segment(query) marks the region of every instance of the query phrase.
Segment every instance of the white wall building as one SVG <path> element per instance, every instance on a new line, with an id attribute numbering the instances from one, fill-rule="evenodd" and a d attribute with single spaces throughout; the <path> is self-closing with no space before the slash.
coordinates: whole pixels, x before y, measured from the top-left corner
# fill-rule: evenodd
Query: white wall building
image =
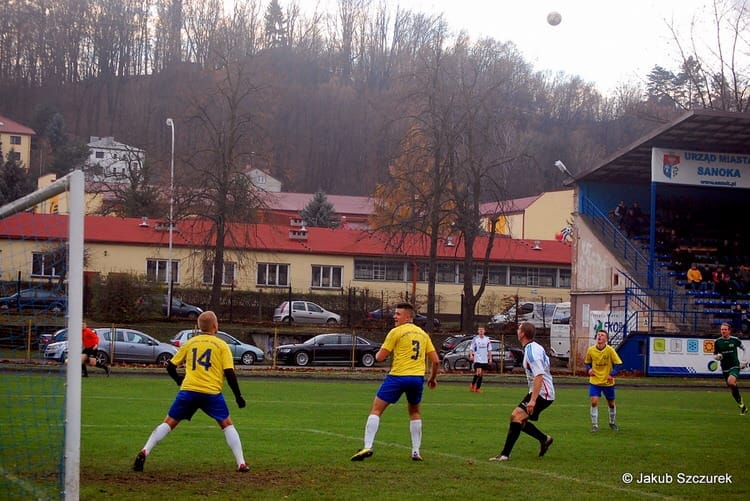
<path id="1" fill-rule="evenodd" d="M 144 150 L 115 141 L 113 136 L 103 137 L 91 136 L 88 145 L 90 149 L 90 154 L 87 164 L 87 176 L 90 180 L 101 181 L 115 181 L 127 179 L 131 174 L 140 170 L 145 160 L 145 154 Z"/>

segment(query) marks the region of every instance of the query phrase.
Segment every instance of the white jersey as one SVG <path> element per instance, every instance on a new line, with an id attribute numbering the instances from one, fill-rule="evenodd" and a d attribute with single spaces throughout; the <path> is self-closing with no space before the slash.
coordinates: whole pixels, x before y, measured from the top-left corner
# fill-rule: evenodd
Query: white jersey
<path id="1" fill-rule="evenodd" d="M 486 336 L 481 337 L 477 335 L 473 338 L 470 349 L 474 356 L 474 362 L 477 363 L 486 364 L 490 362 L 489 357 L 491 350 L 491 339 Z"/>
<path id="2" fill-rule="evenodd" d="M 539 395 L 540 397 L 550 401 L 555 399 L 555 392 L 552 377 L 550 370 L 550 360 L 543 347 L 539 344 L 532 341 L 524 346 L 524 355 L 523 366 L 526 372 L 529 388 L 529 392 L 533 392 L 533 382 L 535 377 L 539 375 L 543 375 L 543 380 Z"/>

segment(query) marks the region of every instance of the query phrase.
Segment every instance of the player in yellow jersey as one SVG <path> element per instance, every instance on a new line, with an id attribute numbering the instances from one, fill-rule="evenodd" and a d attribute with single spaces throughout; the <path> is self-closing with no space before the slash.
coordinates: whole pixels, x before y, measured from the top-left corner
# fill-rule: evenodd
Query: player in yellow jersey
<path id="1" fill-rule="evenodd" d="M 584 360 L 589 378 L 590 414 L 592 426 L 591 432 L 598 432 L 598 401 L 603 392 L 609 408 L 609 427 L 616 432 L 619 428 L 616 422 L 615 387 L 614 377 L 617 371 L 617 366 L 621 365 L 622 361 L 613 347 L 608 344 L 608 333 L 604 330 L 598 330 L 596 336 L 596 344 L 589 347 Z"/>
<path id="2" fill-rule="evenodd" d="M 439 357 L 428 334 L 413 323 L 414 309 L 410 303 L 399 303 L 394 313 L 395 327 L 389 331 L 383 344 L 376 356 L 376 361 L 384 361 L 393 353 L 391 369 L 375 397 L 365 426 L 364 447 L 351 457 L 351 461 L 361 461 L 373 455 L 373 444 L 379 425 L 381 415 L 390 404 L 395 404 L 405 392 L 407 399 L 407 408 L 410 419 L 410 430 L 412 445 L 412 461 L 422 461 L 420 450 L 422 434 L 422 425 L 420 409 L 426 371 L 426 358 L 431 361 L 431 372 L 427 384 L 430 389 L 434 389 L 437 384 L 436 380 L 439 367 Z"/>
<path id="3" fill-rule="evenodd" d="M 198 326 L 201 332 L 187 341 L 167 364 L 167 371 L 180 387 L 179 391 L 163 423 L 156 427 L 134 461 L 134 471 L 142 471 L 147 456 L 156 445 L 164 438 L 184 419 L 190 420 L 195 413 L 199 409 L 217 421 L 234 456 L 237 463 L 237 471 L 244 473 L 249 471 L 244 458 L 241 441 L 230 417 L 228 408 L 222 393 L 224 377 L 234 394 L 238 408 L 244 408 L 246 404 L 242 396 L 234 370 L 232 354 L 226 342 L 216 336 L 218 329 L 218 319 L 213 311 L 205 311 L 198 318 Z M 176 367 L 185 364 L 185 376 L 178 374 Z"/>

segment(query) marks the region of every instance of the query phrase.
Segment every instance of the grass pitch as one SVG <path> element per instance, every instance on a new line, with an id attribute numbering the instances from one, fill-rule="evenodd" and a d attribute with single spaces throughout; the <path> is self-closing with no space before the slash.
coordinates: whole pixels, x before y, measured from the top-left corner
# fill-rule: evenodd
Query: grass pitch
<path id="1" fill-rule="evenodd" d="M 239 380 L 249 407 L 239 410 L 226 390 L 233 420 L 241 436 L 247 460 L 253 470 L 248 474 L 236 474 L 232 455 L 217 424 L 200 412 L 191 422 L 184 421 L 150 453 L 143 473 L 132 472 L 132 461 L 155 426 L 163 420 L 177 388 L 167 375 L 118 377 L 115 372 L 111 378 L 93 377 L 84 380 L 81 463 L 81 499 L 161 499 L 178 496 L 182 499 L 369 499 L 484 499 L 488 498 L 587 499 L 747 499 L 750 495 L 746 441 L 750 427 L 750 416 L 741 416 L 729 393 L 723 388 L 636 388 L 621 384 L 617 391 L 619 433 L 607 429 L 606 405 L 600 407 L 600 432 L 590 433 L 587 388 L 582 379 L 580 385 L 559 387 L 556 403 L 543 413 L 538 426 L 556 439 L 545 458 L 537 458 L 539 443 L 522 433 L 508 464 L 487 461 L 501 450 L 511 410 L 527 391 L 524 384 L 501 384 L 502 377 L 486 378 L 483 395 L 468 392 L 468 383 L 442 383 L 433 391 L 424 390 L 422 463 L 411 461 L 408 419 L 404 402 L 389 407 L 382 418 L 372 457 L 358 464 L 349 459 L 362 445 L 364 424 L 379 381 L 324 381 L 250 377 Z"/>

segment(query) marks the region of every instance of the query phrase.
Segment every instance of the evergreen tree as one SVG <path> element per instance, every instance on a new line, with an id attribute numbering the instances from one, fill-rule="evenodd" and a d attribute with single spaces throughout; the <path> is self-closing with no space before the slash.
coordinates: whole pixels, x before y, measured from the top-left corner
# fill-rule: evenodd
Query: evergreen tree
<path id="1" fill-rule="evenodd" d="M 54 113 L 49 120 L 44 130 L 44 136 L 48 141 L 53 151 L 63 147 L 67 142 L 64 118 L 60 113 Z"/>
<path id="2" fill-rule="evenodd" d="M 36 187 L 36 182 L 27 172 L 24 167 L 8 156 L 7 160 L 0 166 L 0 206 L 4 205 L 17 199 L 34 191 Z"/>
<path id="3" fill-rule="evenodd" d="M 287 46 L 287 21 L 278 0 L 271 0 L 267 8 L 265 15 L 265 42 L 266 48 L 270 48 L 283 47 Z"/>
<path id="4" fill-rule="evenodd" d="M 337 216 L 336 217 L 334 206 L 327 198 L 326 194 L 322 191 L 318 191 L 307 205 L 302 211 L 300 215 L 307 226 L 312 227 L 336 228 L 341 224 Z"/>

